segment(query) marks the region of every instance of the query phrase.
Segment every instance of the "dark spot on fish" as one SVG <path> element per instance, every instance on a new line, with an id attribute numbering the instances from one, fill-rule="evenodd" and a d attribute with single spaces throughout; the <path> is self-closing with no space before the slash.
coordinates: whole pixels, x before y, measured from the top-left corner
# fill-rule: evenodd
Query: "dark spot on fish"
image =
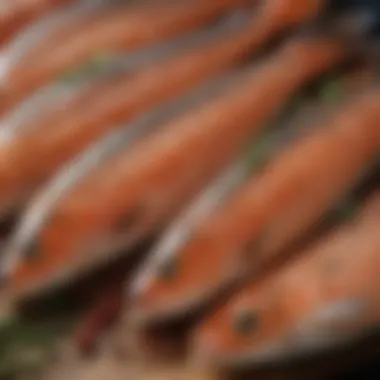
<path id="1" fill-rule="evenodd" d="M 342 201 L 337 204 L 333 207 L 330 210 L 327 214 L 327 218 L 333 223 L 339 223 L 339 222 L 352 220 L 357 214 L 358 208 L 358 204 L 354 197 L 349 194 L 347 196 L 343 197 Z M 354 195 L 353 193 L 352 191 L 352 195 Z"/>
<path id="2" fill-rule="evenodd" d="M 160 278 L 167 280 L 169 280 L 175 277 L 177 273 L 178 266 L 176 260 L 172 259 L 168 260 L 164 263 L 161 266 L 158 270 L 158 274 Z"/>
<path id="3" fill-rule="evenodd" d="M 258 313 L 255 312 L 250 310 L 246 310 L 241 312 L 240 312 L 234 317 L 233 322 L 233 327 L 235 331 L 241 335 L 244 335 L 249 334 L 257 330 L 259 323 L 259 318 Z"/>
<path id="4" fill-rule="evenodd" d="M 126 231 L 130 229 L 136 225 L 141 218 L 142 212 L 142 207 L 140 206 L 136 206 L 131 209 L 125 214 L 124 214 L 119 218 L 117 220 L 113 227 L 113 231 L 116 233 L 121 233 Z"/>
<path id="5" fill-rule="evenodd" d="M 38 254 L 39 246 L 39 242 L 37 238 L 31 240 L 25 248 L 24 250 L 23 257 L 28 260 L 32 260 L 37 258 Z"/>

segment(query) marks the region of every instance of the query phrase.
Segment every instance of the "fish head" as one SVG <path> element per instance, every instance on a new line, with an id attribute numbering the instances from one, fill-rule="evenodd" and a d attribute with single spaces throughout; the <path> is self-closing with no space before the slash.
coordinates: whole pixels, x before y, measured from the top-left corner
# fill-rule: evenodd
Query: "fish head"
<path id="1" fill-rule="evenodd" d="M 198 363 L 210 364 L 229 367 L 239 367 L 274 360 L 287 350 L 283 339 L 284 334 L 293 321 L 293 312 L 289 308 L 289 303 L 283 301 L 281 288 L 268 283 L 263 284 L 254 283 L 240 291 L 203 321 L 195 330 L 192 339 L 192 358 Z"/>
<path id="2" fill-rule="evenodd" d="M 235 280 L 239 275 L 241 268 L 241 263 L 236 247 L 230 247 L 220 239 L 216 239 L 206 233 L 198 233 L 197 236 L 191 238 L 189 242 L 174 255 L 167 257 L 154 265 L 142 276 L 138 276 L 129 289 L 132 305 L 131 318 L 138 324 L 144 325 L 159 322 L 163 322 L 183 317 L 198 310 L 214 297 L 228 284 Z"/>
<path id="3" fill-rule="evenodd" d="M 336 347 L 362 331 L 365 325 L 363 316 L 364 304 L 359 298 L 349 298 L 339 297 L 333 300 L 313 300 L 308 293 L 298 289 L 299 294 L 286 288 L 274 287 L 266 282 L 262 285 L 253 285 L 244 289 L 238 294 L 234 296 L 223 306 L 201 323 L 194 333 L 192 344 L 192 356 L 195 361 L 207 364 L 212 363 L 218 366 L 230 368 L 238 368 L 261 364 L 286 361 L 316 353 Z"/>
<path id="4" fill-rule="evenodd" d="M 107 233 L 105 217 L 100 224 L 100 214 L 95 209 L 83 208 L 76 204 L 71 206 L 67 203 L 62 203 L 52 212 L 48 216 L 41 227 L 35 228 L 33 221 L 27 220 L 11 239 L 4 255 L 5 260 L 1 268 L 5 286 L 22 298 L 31 296 L 61 285 L 73 278 L 96 262 L 97 254 L 104 253 L 103 246 L 100 242 Z"/>

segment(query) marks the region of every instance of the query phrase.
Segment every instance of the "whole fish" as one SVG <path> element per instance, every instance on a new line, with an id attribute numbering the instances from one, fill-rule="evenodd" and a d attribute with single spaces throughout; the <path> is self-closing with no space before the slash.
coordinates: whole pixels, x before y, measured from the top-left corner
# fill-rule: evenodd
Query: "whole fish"
<path id="1" fill-rule="evenodd" d="M 23 203 L 40 183 L 47 179 L 57 168 L 84 148 L 88 144 L 119 123 L 124 123 L 148 108 L 156 105 L 162 101 L 167 100 L 192 87 L 204 80 L 240 63 L 276 32 L 302 20 L 313 14 L 312 9 L 305 6 L 302 13 L 299 7 L 293 6 L 295 12 L 287 14 L 291 9 L 287 5 L 292 4 L 294 0 L 281 1 L 278 7 L 269 6 L 272 2 L 254 17 L 243 12 L 210 31 L 208 37 L 206 32 L 196 34 L 193 38 L 189 37 L 180 49 L 179 41 L 169 44 L 174 50 L 174 55 L 136 71 L 133 75 L 129 72 L 112 80 L 114 85 L 102 84 L 89 89 L 89 95 L 78 95 L 88 100 L 63 107 L 65 112 L 59 112 L 56 119 L 43 114 L 26 124 L 14 124 L 14 120 L 8 118 L 9 126 L 3 126 L 0 132 L 2 137 L 0 153 L 0 214 L 6 214 L 14 207 Z M 160 54 L 158 49 L 157 53 L 146 54 L 145 58 L 150 59 L 156 54 Z M 33 160 L 25 159 L 33 156 Z"/>
<path id="2" fill-rule="evenodd" d="M 249 0 L 211 0 L 206 2 L 199 0 L 187 0 L 183 1 L 163 0 L 159 2 L 149 0 L 139 3 L 135 3 L 128 6 L 115 6 L 94 20 L 90 14 L 90 22 L 87 23 L 81 19 L 77 21 L 83 24 L 80 30 L 74 23 L 77 32 L 66 40 L 61 42 L 50 49 L 43 59 L 25 61 L 21 56 L 15 64 L 14 60 L 8 61 L 8 69 L 3 71 L 1 78 L 2 104 L 3 113 L 14 106 L 21 100 L 43 85 L 51 81 L 68 69 L 82 64 L 97 53 L 128 51 L 157 42 L 166 38 L 185 33 L 211 21 L 226 12 L 236 8 Z"/>
<path id="3" fill-rule="evenodd" d="M 314 125 L 315 130 L 300 134 L 300 137 L 288 145 L 271 159 L 259 175 L 255 176 L 218 211 L 203 221 L 186 246 L 167 265 L 175 268 L 170 279 L 159 275 L 144 288 L 136 298 L 131 317 L 141 324 L 176 318 L 198 308 L 240 277 L 260 270 L 261 264 L 268 262 L 276 254 L 294 242 L 317 223 L 349 187 L 353 185 L 376 157 L 380 141 L 380 130 L 376 122 L 379 113 L 380 93 L 370 91 L 355 101 L 348 102 L 332 116 L 319 125 Z"/>
<path id="4" fill-rule="evenodd" d="M 380 204 L 380 197 L 378 193 L 352 221 L 341 226 L 308 248 L 295 260 L 262 281 L 248 284 L 204 321 L 194 334 L 194 358 L 227 366 L 243 366 L 288 359 L 329 349 L 360 336 L 378 325 L 380 321 L 380 294 L 377 284 L 380 265 L 380 236 L 379 232 Z"/>
<path id="5" fill-rule="evenodd" d="M 265 127 L 264 123 L 278 110 L 287 103 L 288 98 L 303 85 L 345 58 L 347 53 L 340 43 L 329 37 L 301 37 L 291 41 L 270 58 L 259 65 L 245 69 L 236 76 L 236 84 L 211 101 L 198 106 L 165 124 L 158 125 L 159 130 L 137 144 L 130 150 L 118 154 L 80 179 L 76 183 L 68 176 L 66 181 L 71 183 L 70 190 L 59 196 L 60 200 L 47 210 L 37 213 L 43 221 L 48 217 L 48 223 L 42 223 L 37 230 L 33 223 L 25 222 L 27 234 L 16 234 L 10 249 L 4 256 L 12 260 L 12 265 L 4 267 L 9 277 L 8 283 L 14 293 L 18 288 L 26 291 L 41 289 L 43 285 L 62 281 L 69 272 L 71 276 L 111 258 L 109 251 L 118 247 L 127 247 L 135 241 L 158 229 L 168 220 L 193 196 L 200 191 L 210 177 L 228 163 L 240 150 L 251 136 L 258 133 Z"/>

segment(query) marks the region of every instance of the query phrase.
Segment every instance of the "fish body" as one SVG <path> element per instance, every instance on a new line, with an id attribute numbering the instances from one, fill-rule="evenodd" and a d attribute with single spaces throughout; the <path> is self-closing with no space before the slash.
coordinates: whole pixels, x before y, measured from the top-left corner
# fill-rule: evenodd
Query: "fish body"
<path id="1" fill-rule="evenodd" d="M 378 115 L 380 98 L 377 92 L 370 92 L 355 101 L 351 101 L 320 125 L 304 134 L 287 146 L 270 160 L 259 175 L 255 175 L 237 192 L 229 199 L 225 206 L 213 214 L 200 225 L 186 246 L 179 251 L 175 259 L 176 275 L 168 279 L 158 275 L 136 298 L 133 314 L 133 319 L 142 324 L 153 323 L 158 320 L 169 320 L 177 318 L 199 307 L 211 299 L 223 289 L 247 274 L 260 273 L 261 265 L 269 262 L 280 251 L 293 243 L 317 223 L 334 204 L 361 175 L 376 157 L 379 144 L 379 129 L 376 122 Z"/>
<path id="2" fill-rule="evenodd" d="M 330 349 L 361 336 L 380 323 L 380 294 L 377 286 L 380 258 L 379 252 L 380 244 L 379 232 L 380 199 L 378 194 L 368 202 L 354 219 L 342 225 L 310 246 L 297 258 L 267 278 L 247 284 L 202 323 L 196 330 L 194 337 L 194 357 L 227 366 L 248 366 L 289 359 Z"/>
<path id="3" fill-rule="evenodd" d="M 73 0 L 40 0 L 34 1 L 12 0 L 6 0 L 2 2 L 0 10 L 0 44 L 5 44 L 12 38 L 26 25 L 43 16 L 47 15 L 56 8 Z"/>
<path id="4" fill-rule="evenodd" d="M 176 253 L 191 237 L 197 226 L 202 220 L 219 207 L 222 202 L 240 185 L 244 182 L 248 172 L 247 165 L 241 158 L 213 178 L 208 185 L 195 199 L 190 201 L 188 206 L 173 221 L 149 254 L 147 260 L 139 268 L 135 277 L 127 287 L 127 291 L 133 297 L 139 294 L 155 276 L 155 273 L 170 267 L 171 259 Z"/>
<path id="5" fill-rule="evenodd" d="M 49 223 L 24 246 L 13 251 L 18 258 L 34 256 L 41 258 L 32 261 L 28 259 L 19 261 L 10 276 L 10 288 L 37 289 L 37 284 L 48 283 L 48 273 L 55 277 L 60 273 L 77 273 L 86 267 L 111 257 L 104 254 L 104 247 L 115 247 L 116 240 L 124 247 L 154 231 L 175 215 L 178 210 L 207 183 L 207 179 L 223 167 L 242 149 L 248 138 L 260 132 L 264 127 L 264 123 L 275 111 L 280 109 L 298 88 L 344 58 L 345 54 L 338 43 L 329 39 L 312 37 L 291 42 L 264 64 L 246 68 L 236 78 L 237 82 L 211 101 L 196 107 L 173 119 L 168 123 L 157 127 L 157 132 L 142 140 L 131 149 L 116 156 L 77 182 L 53 208 L 49 208 Z M 294 70 L 295 65 L 299 65 L 299 70 Z"/>
<path id="6" fill-rule="evenodd" d="M 240 11 L 233 13 L 222 20 L 214 27 L 204 28 L 188 34 L 170 39 L 166 41 L 129 53 L 106 57 L 97 71 L 97 66 L 91 68 L 89 75 L 83 73 L 72 80 L 62 80 L 42 88 L 23 102 L 21 102 L 15 110 L 8 113 L 1 121 L 1 127 L 2 133 L 11 136 L 21 133 L 25 130 L 31 129 L 35 132 L 45 127 L 52 122 L 62 122 L 62 117 L 68 117 L 68 113 L 77 113 L 82 109 L 91 105 L 100 97 L 108 96 L 116 89 L 121 80 L 128 81 L 135 71 L 142 66 L 152 65 L 168 56 L 174 56 L 183 50 L 195 48 L 202 42 L 217 39 L 235 32 L 244 24 L 251 20 L 252 16 L 249 12 Z"/>
<path id="7" fill-rule="evenodd" d="M 237 42 L 234 38 L 234 32 L 241 27 L 235 23 L 249 20 L 251 15 L 241 15 L 235 19 L 222 24 L 211 30 L 205 30 L 161 44 L 153 49 L 148 49 L 120 58 L 119 64 L 132 70 L 144 62 L 158 59 L 161 68 L 144 67 L 136 73 L 127 72 L 123 74 L 104 76 L 96 83 L 85 83 L 73 84 L 57 83 L 38 92 L 2 121 L 1 132 L 3 151 L 3 195 L 3 213 L 24 202 L 36 187 L 68 160 L 109 129 L 116 129 L 118 123 L 124 123 L 147 108 L 190 89 L 209 77 L 215 76 L 225 67 L 234 65 L 235 50 L 230 42 L 230 51 L 223 49 L 220 42 L 215 51 L 215 60 L 207 61 L 207 57 L 197 65 L 199 55 L 207 45 L 197 50 L 197 45 L 203 41 L 218 43 L 218 39 L 231 34 L 231 39 Z M 176 65 L 178 73 L 174 73 L 170 79 L 162 77 Z M 19 173 L 18 179 L 14 177 L 7 181 L 6 177 L 9 170 Z M 188 60 L 176 56 L 183 51 L 190 48 Z M 34 155 L 34 160 L 23 169 L 26 163 L 25 155 Z M 245 51 L 245 45 L 240 45 L 237 50 Z M 164 56 L 170 52 L 173 56 L 166 60 Z M 187 65 L 193 61 L 195 65 L 189 70 Z M 56 128 L 50 128 L 53 122 Z M 228 60 L 225 64 L 224 57 Z"/>
<path id="8" fill-rule="evenodd" d="M 177 2 L 169 0 L 163 0 L 163 3 L 151 2 L 134 3 L 128 6 L 118 6 L 112 7 L 106 12 L 99 11 L 99 16 L 94 18 L 92 14 L 88 16 L 89 21 L 81 19 L 71 26 L 76 30 L 73 35 L 66 32 L 70 37 L 51 46 L 47 41 L 42 48 L 39 48 L 39 57 L 47 46 L 49 50 L 45 52 L 43 60 L 35 60 L 26 52 L 27 62 L 22 55 L 15 62 L 15 58 L 9 61 L 8 68 L 2 75 L 1 87 L 4 95 L 3 112 L 15 106 L 21 100 L 60 75 L 66 70 L 82 64 L 96 54 L 106 52 L 110 53 L 133 50 L 165 39 L 191 31 L 213 20 L 230 10 L 235 9 L 246 0 L 237 2 L 229 0 L 217 1 L 193 1 Z"/>
<path id="9" fill-rule="evenodd" d="M 100 16 L 109 6 L 113 0 L 97 0 L 93 1 L 85 0 L 70 2 L 64 6 L 50 12 L 41 18 L 19 30 L 18 32 L 7 44 L 3 45 L 0 53 L 1 61 L 0 81 L 3 82 L 11 72 L 25 69 L 41 61 L 41 56 L 48 56 L 58 45 L 84 28 L 86 24 Z"/>
<path id="10" fill-rule="evenodd" d="M 6 213 L 15 206 L 22 204 L 39 184 L 43 182 L 60 166 L 110 129 L 131 119 L 150 107 L 178 95 L 205 80 L 242 62 L 272 35 L 294 23 L 300 22 L 310 13 L 298 13 L 299 9 L 294 7 L 294 12 L 284 18 L 283 13 L 289 10 L 285 3 L 280 3 L 281 7 L 264 8 L 256 17 L 252 18 L 243 13 L 213 30 L 190 37 L 181 40 L 183 44 L 181 49 L 180 41 L 175 41 L 165 47 L 169 50 L 174 49 L 174 55 L 132 73 L 128 72 L 112 79 L 112 84 L 102 83 L 79 93 L 79 100 L 74 100 L 56 115 L 40 113 L 38 117 L 26 124 L 15 124 L 10 115 L 9 126 L 2 127 L 3 145 L 0 151 L 0 213 Z M 155 53 L 144 52 L 142 56 L 149 60 Z M 52 91 L 48 91 L 41 99 L 45 99 Z M 33 156 L 33 160 L 25 159 Z M 55 127 L 51 128 L 53 122 Z"/>
<path id="11" fill-rule="evenodd" d="M 147 256 L 146 262 L 141 265 L 137 271 L 135 278 L 128 282 L 126 289 L 128 295 L 132 300 L 139 297 L 151 283 L 155 281 L 161 272 L 175 263 L 176 256 L 189 242 L 203 221 L 211 216 L 244 184 L 254 171 L 259 172 L 270 158 L 287 140 L 291 140 L 304 126 L 301 122 L 295 127 L 292 122 L 288 129 L 282 125 L 269 133 L 264 133 L 263 137 L 257 141 L 254 139 L 253 147 L 246 148 L 247 156 L 243 154 L 230 165 L 215 176 L 201 193 L 192 199 L 187 206 L 170 224 Z"/>
<path id="12" fill-rule="evenodd" d="M 12 269 L 20 258 L 19 254 L 29 247 L 34 245 L 35 238 L 46 226 L 54 213 L 57 206 L 84 177 L 90 175 L 97 170 L 99 165 L 104 165 L 116 155 L 128 148 L 160 126 L 164 121 L 169 120 L 178 114 L 195 105 L 200 104 L 213 94 L 217 94 L 222 88 L 235 81 L 239 75 L 232 73 L 214 78 L 187 92 L 177 99 L 169 101 L 157 107 L 139 118 L 133 123 L 110 133 L 92 145 L 83 153 L 64 166 L 53 178 L 30 202 L 15 233 L 7 249 L 8 253 L 4 254 L 5 259 L 0 268 L 5 273 Z"/>

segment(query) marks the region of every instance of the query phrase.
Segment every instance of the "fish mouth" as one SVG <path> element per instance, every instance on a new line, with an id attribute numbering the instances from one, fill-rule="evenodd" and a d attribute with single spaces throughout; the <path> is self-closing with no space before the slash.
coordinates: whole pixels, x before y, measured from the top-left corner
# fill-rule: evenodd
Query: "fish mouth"
<path id="1" fill-rule="evenodd" d="M 82 251 L 80 255 L 74 255 L 75 259 L 64 265 L 43 278 L 39 277 L 31 280 L 26 284 L 19 285 L 11 289 L 12 296 L 15 300 L 20 301 L 31 299 L 41 296 L 44 296 L 61 289 L 64 286 L 73 284 L 81 275 L 85 275 L 100 268 L 102 264 L 115 262 L 123 256 L 128 257 L 126 256 L 133 253 L 133 249 L 137 244 L 138 236 L 132 236 L 110 243 L 108 239 L 100 241 L 97 247 L 90 246 Z M 0 271 L 0 280 L 4 281 L 5 287 L 12 275 L 4 275 L 2 280 Z"/>

